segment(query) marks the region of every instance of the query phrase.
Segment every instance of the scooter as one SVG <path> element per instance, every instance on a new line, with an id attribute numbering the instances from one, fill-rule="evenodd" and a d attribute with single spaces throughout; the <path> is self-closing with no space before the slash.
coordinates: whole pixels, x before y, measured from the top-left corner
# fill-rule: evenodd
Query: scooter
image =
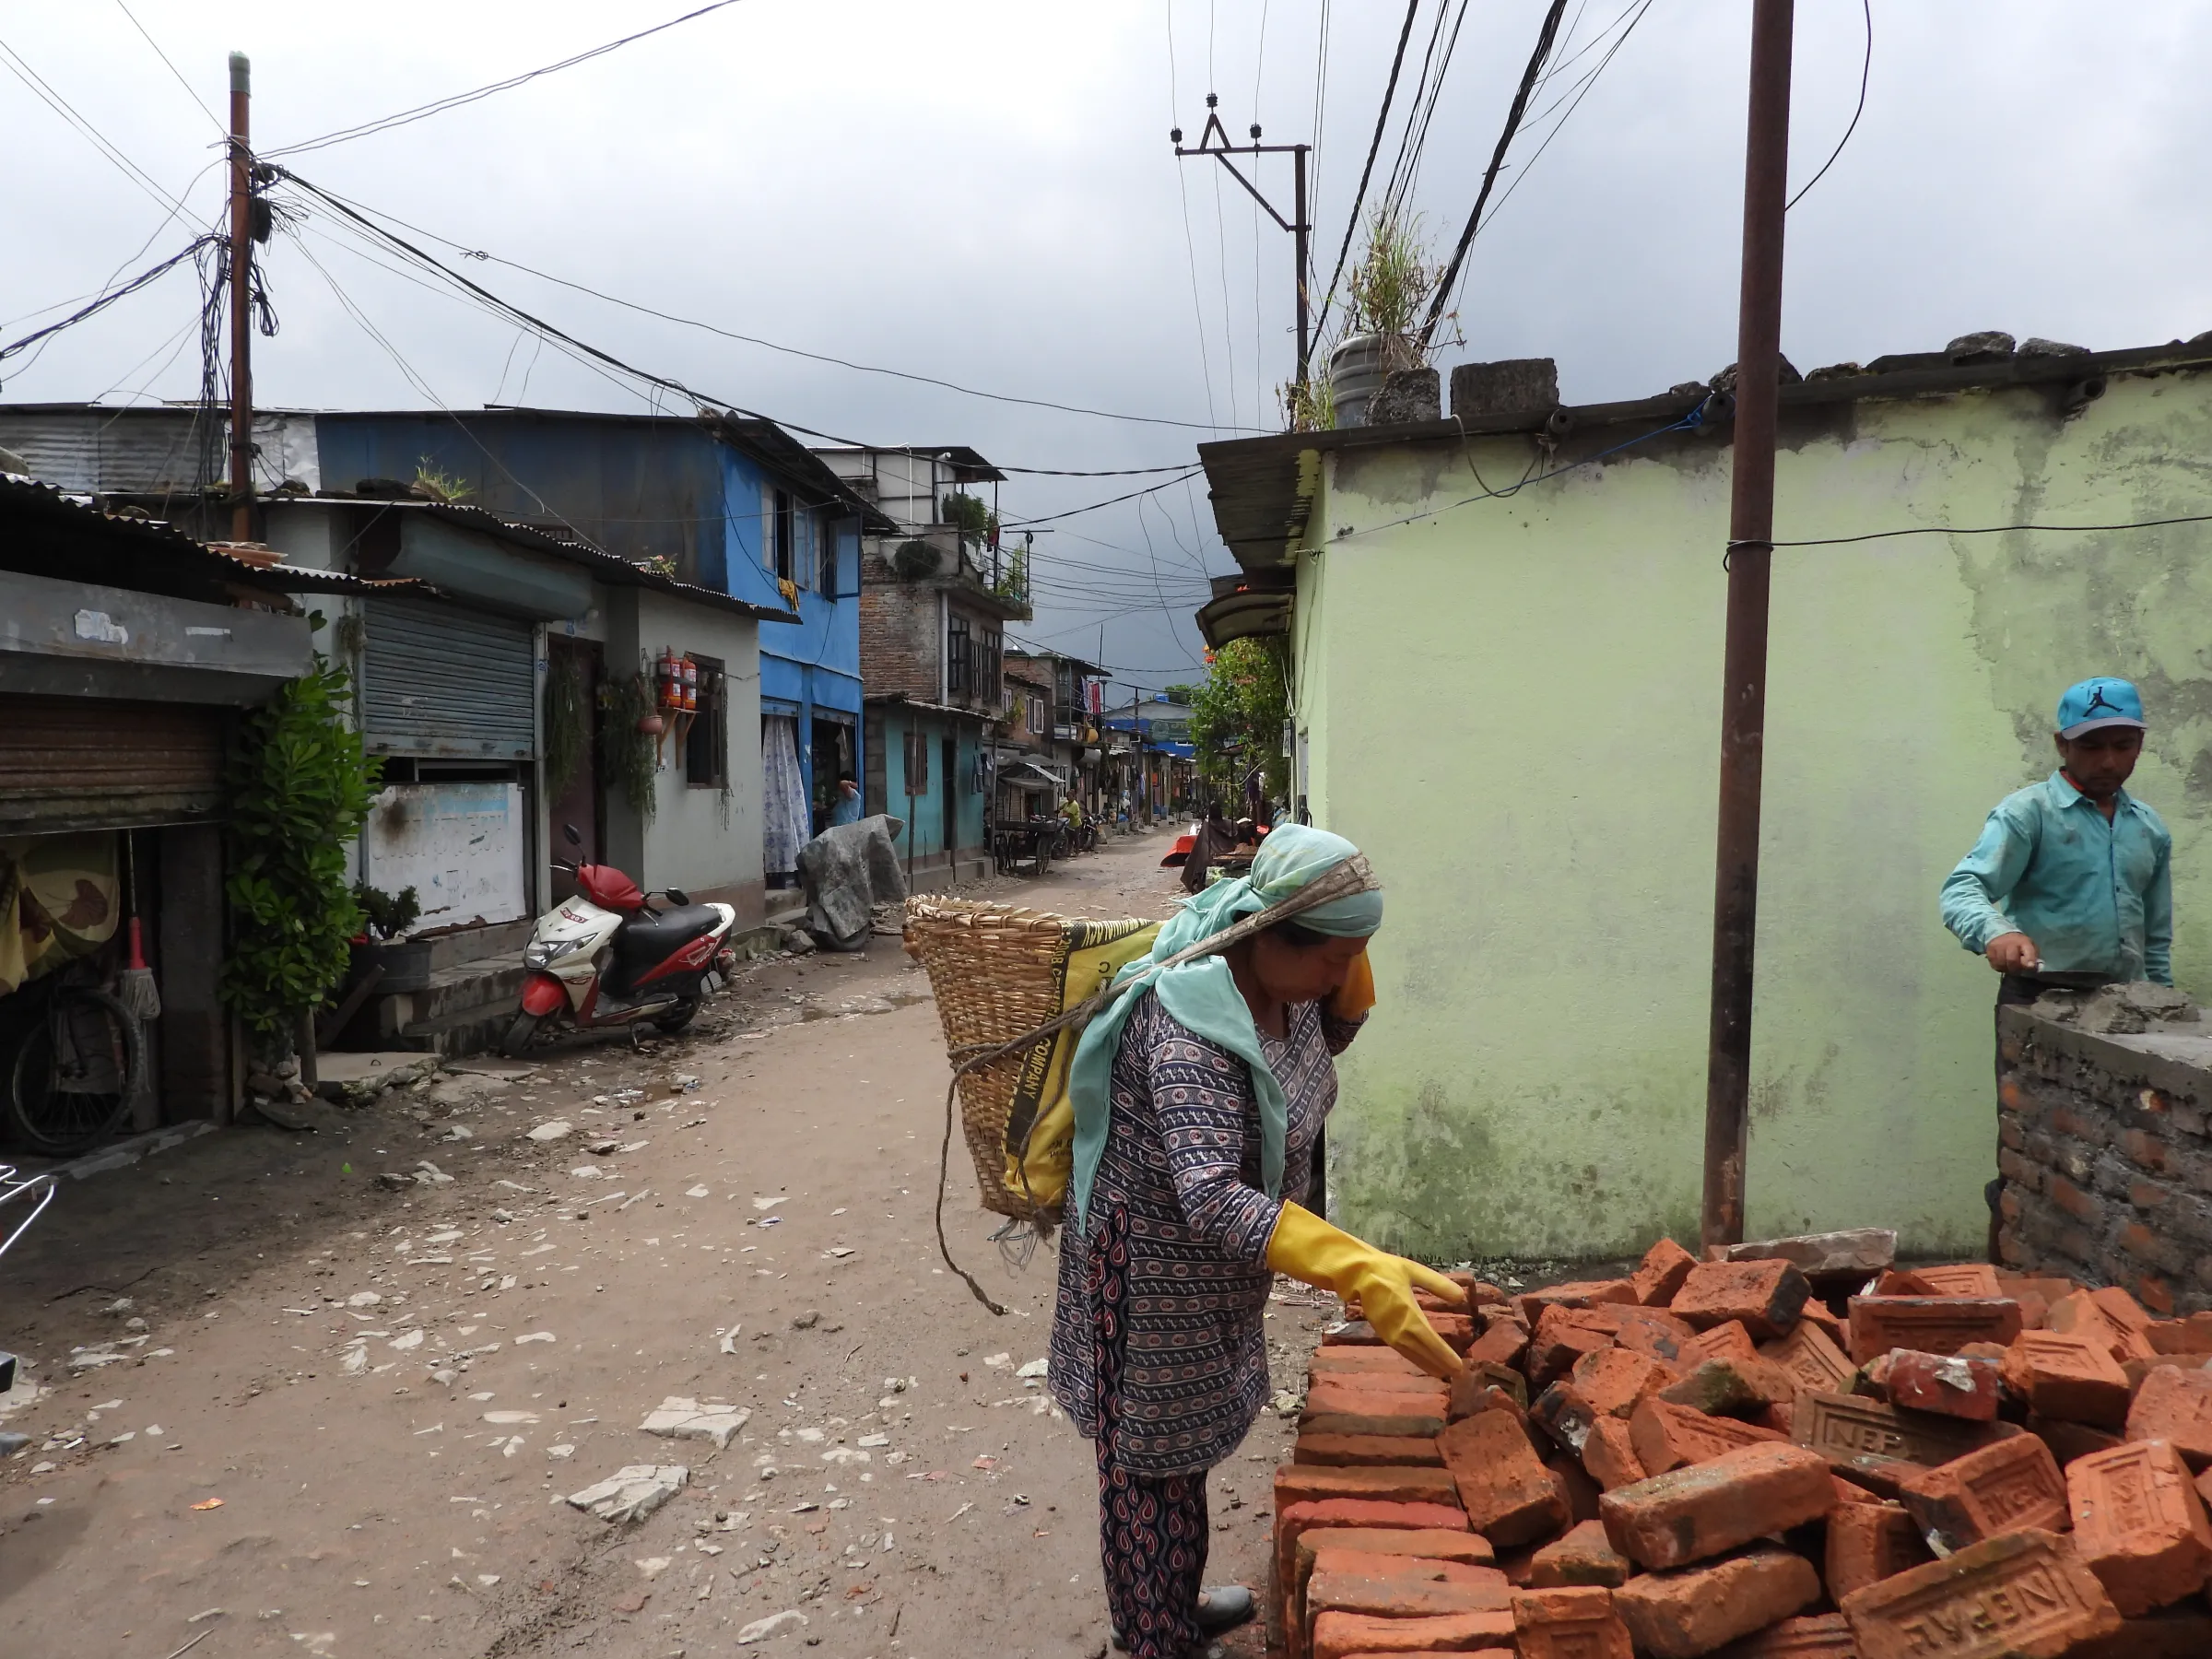
<path id="1" fill-rule="evenodd" d="M 539 918 L 524 957 L 530 974 L 521 989 L 520 1007 L 500 1047 L 505 1055 L 517 1057 L 542 1033 L 563 1025 L 586 1030 L 650 1024 L 665 1033 L 680 1031 L 695 1018 L 703 997 L 732 977 L 736 961 L 727 944 L 736 912 L 722 903 L 693 904 L 681 889 L 663 889 L 671 909 L 655 911 L 634 881 L 611 865 L 555 861 L 553 866 L 571 874 L 581 893 Z M 582 837 L 571 824 L 563 830 L 570 844 L 582 847 Z"/>

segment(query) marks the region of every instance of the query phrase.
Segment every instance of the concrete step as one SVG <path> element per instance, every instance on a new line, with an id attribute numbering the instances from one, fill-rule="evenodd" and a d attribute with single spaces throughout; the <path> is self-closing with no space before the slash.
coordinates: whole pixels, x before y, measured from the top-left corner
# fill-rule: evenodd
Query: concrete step
<path id="1" fill-rule="evenodd" d="M 476 1006 L 408 1025 L 389 1040 L 395 1048 L 437 1054 L 448 1058 L 495 1052 L 520 1008 L 518 1001 Z"/>
<path id="2" fill-rule="evenodd" d="M 433 972 L 421 989 L 371 996 L 367 1012 L 370 1029 L 380 1042 L 407 1029 L 453 1014 L 489 1006 L 513 1006 L 529 971 L 518 960 L 486 961 L 461 964 Z"/>
<path id="3" fill-rule="evenodd" d="M 519 959 L 535 928 L 535 918 L 523 918 L 508 922 L 462 929 L 434 936 L 358 947 L 358 959 L 384 966 L 386 972 L 379 986 L 382 993 L 413 992 L 431 984 L 441 974 L 476 963 Z"/>

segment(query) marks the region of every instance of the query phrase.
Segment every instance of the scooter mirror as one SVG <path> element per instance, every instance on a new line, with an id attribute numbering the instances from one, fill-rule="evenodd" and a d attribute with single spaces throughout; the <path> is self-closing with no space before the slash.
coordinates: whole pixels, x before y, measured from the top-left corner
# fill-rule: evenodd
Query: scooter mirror
<path id="1" fill-rule="evenodd" d="M 574 824 L 564 824 L 563 829 L 564 835 L 569 843 L 579 848 L 582 846 L 582 838 Z"/>
<path id="2" fill-rule="evenodd" d="M 691 901 L 687 892 L 680 889 L 667 888 L 664 890 L 668 900 L 679 906 L 688 906 Z"/>

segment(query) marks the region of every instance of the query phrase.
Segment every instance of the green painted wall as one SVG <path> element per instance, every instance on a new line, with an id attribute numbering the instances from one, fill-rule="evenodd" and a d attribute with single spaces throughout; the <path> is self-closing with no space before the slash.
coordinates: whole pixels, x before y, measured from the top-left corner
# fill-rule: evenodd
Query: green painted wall
<path id="1" fill-rule="evenodd" d="M 1388 524 L 1513 479 L 1532 465 L 1524 439 L 1332 453 L 1299 569 L 1298 689 L 1314 820 L 1359 842 L 1390 888 L 1389 917 L 1373 947 L 1381 1000 L 1372 1026 L 1341 1062 L 1345 1095 L 1331 1134 L 1333 1207 L 1362 1235 L 1436 1259 L 1508 1253 L 1604 1256 L 1697 1231 L 1704 1087 L 1728 450 L 1723 438 L 1685 436 L 1412 524 Z M 1978 1254 L 1987 1222 L 1980 1187 L 1994 1170 L 1990 971 L 1940 927 L 1936 889 L 2000 795 L 2051 771 L 2050 712 L 2062 687 L 2093 672 L 2138 679 L 2155 726 L 2134 786 L 2175 831 L 2178 981 L 2212 989 L 2212 877 L 2204 859 L 2212 791 L 2212 525 L 2117 534 L 1920 537 L 1777 553 L 1773 594 L 1748 1200 L 1751 1236 L 1855 1225 L 1896 1225 L 1910 1248 Z M 1785 429 L 1778 479 L 1778 535 L 1836 535 L 1907 524 L 2126 521 L 2212 507 L 2212 376 L 2115 377 L 2105 398 L 2063 422 L 2048 392 L 2025 390 L 1857 406 Z"/>

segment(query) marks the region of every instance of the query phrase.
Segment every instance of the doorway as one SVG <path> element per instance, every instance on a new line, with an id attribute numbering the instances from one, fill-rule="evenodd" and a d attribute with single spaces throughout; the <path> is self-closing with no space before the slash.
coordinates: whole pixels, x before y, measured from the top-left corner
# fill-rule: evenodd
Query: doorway
<path id="1" fill-rule="evenodd" d="M 583 863 L 601 862 L 604 836 L 600 772 L 598 702 L 602 673 L 601 647 L 598 642 L 556 635 L 549 638 L 544 717 L 547 786 L 553 858 Z M 552 896 L 557 902 L 575 896 L 574 879 L 564 871 L 552 871 Z M 581 850 L 571 846 L 562 828 L 572 823 L 582 840 Z"/>
<path id="2" fill-rule="evenodd" d="M 957 777 L 958 759 L 957 739 L 947 737 L 940 742 L 942 819 L 941 842 L 950 865 L 957 845 L 959 791 Z"/>

